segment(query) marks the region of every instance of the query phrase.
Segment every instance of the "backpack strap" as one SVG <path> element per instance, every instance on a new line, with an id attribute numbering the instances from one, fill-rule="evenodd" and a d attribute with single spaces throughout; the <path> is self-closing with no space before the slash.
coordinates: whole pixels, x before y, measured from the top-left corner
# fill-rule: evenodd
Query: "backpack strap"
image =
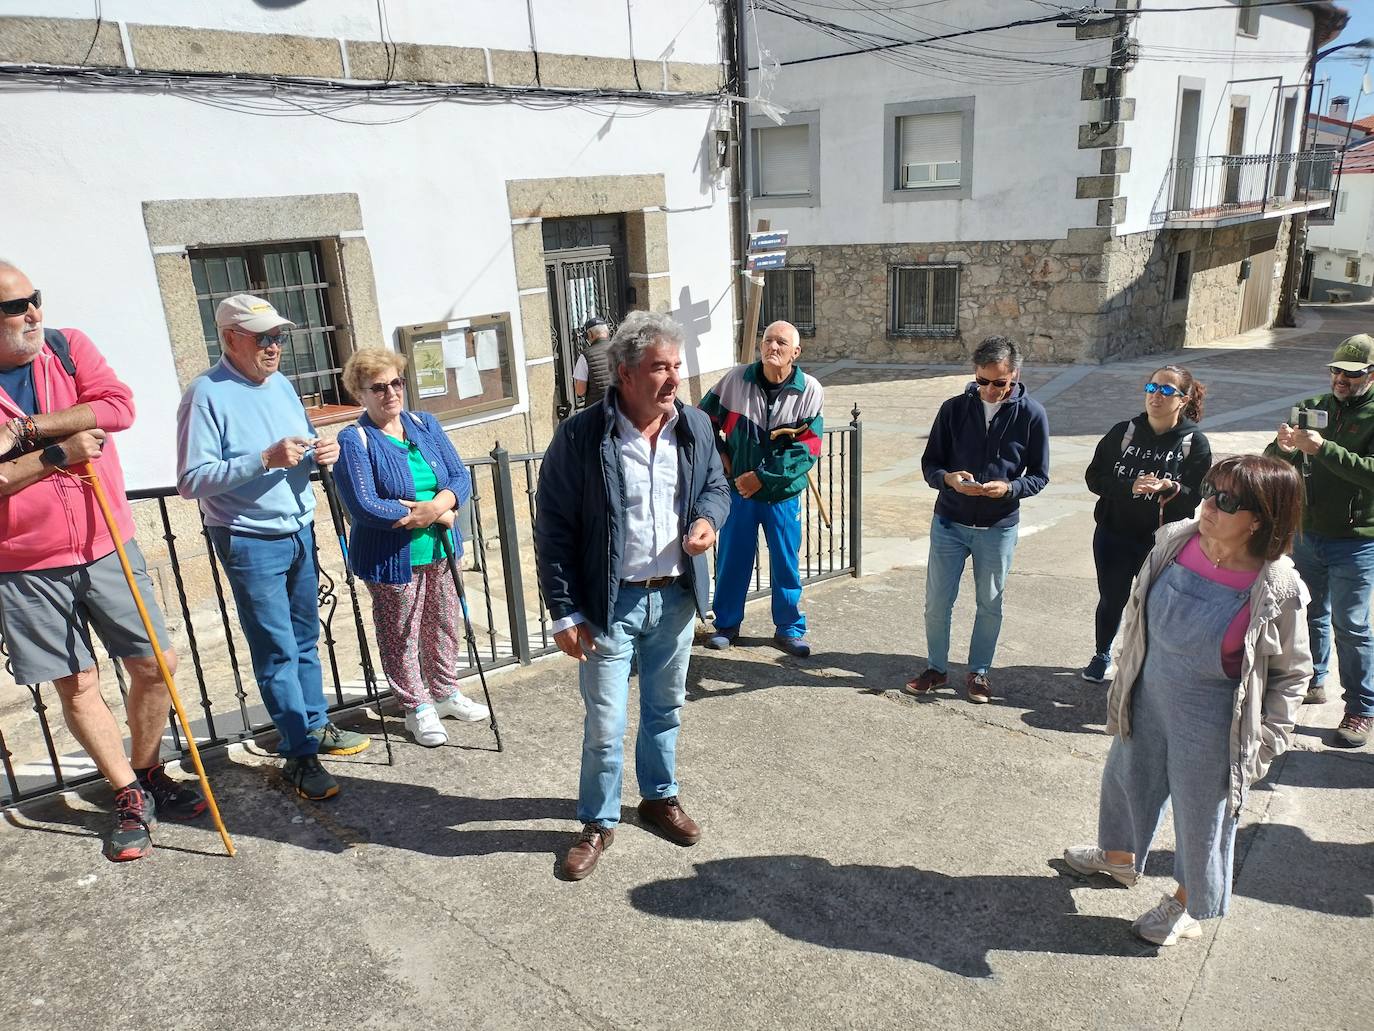
<path id="1" fill-rule="evenodd" d="M 69 342 L 63 333 L 59 329 L 44 328 L 44 339 L 45 343 L 58 359 L 66 373 L 74 378 L 76 374 L 76 367 L 72 357 Z"/>
<path id="2" fill-rule="evenodd" d="M 1126 427 L 1121 440 L 1121 450 L 1124 455 L 1133 438 L 1135 426 L 1132 420 L 1126 422 Z"/>
<path id="3" fill-rule="evenodd" d="M 1191 431 L 1185 434 L 1181 441 L 1180 446 L 1182 457 L 1185 461 L 1189 457 L 1193 441 L 1193 434 Z"/>

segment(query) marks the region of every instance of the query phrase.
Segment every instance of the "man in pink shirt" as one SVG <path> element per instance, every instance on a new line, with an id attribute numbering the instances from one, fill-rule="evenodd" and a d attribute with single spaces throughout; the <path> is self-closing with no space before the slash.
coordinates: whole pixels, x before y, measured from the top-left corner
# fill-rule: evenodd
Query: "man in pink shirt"
<path id="1" fill-rule="evenodd" d="M 115 791 L 114 823 L 103 852 L 113 862 L 142 858 L 152 850 L 150 831 L 156 817 L 181 820 L 197 818 L 207 806 L 199 792 L 168 777 L 158 758 L 170 698 L 117 558 L 115 543 L 90 486 L 76 475 L 86 461 L 92 462 L 105 487 L 119 531 L 169 669 L 177 664 L 137 541 L 112 434 L 133 424 L 132 391 L 118 379 L 89 339 L 80 330 L 44 330 L 41 294 L 19 268 L 0 260 L 0 624 L 17 684 L 54 682 L 69 729 Z M 132 741 L 132 764 L 125 755 L 121 730 L 101 694 L 91 632 L 93 626 L 112 655 L 123 660 L 130 679 L 126 708 Z"/>

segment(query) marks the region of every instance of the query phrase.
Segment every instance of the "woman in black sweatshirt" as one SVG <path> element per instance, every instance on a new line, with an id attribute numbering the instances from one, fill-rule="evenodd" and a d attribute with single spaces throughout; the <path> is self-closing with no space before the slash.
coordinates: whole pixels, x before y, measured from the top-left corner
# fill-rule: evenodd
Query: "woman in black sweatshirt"
<path id="1" fill-rule="evenodd" d="M 1115 424 L 1099 442 L 1085 476 L 1088 488 L 1099 497 L 1094 513 L 1097 525 L 1092 543 L 1099 593 L 1095 624 L 1095 655 L 1080 675 L 1085 680 L 1099 683 L 1111 677 L 1110 651 L 1134 577 L 1154 543 L 1154 532 L 1162 525 L 1192 516 L 1199 504 L 1199 487 L 1212 462 L 1210 444 L 1197 427 L 1202 418 L 1206 389 L 1185 367 L 1169 365 L 1157 370 L 1146 385 L 1146 411 L 1128 421 Z"/>

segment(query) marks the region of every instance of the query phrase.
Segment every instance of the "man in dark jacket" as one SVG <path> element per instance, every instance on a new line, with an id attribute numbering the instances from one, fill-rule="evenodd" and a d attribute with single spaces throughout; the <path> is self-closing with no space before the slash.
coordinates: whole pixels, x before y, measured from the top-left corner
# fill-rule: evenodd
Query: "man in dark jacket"
<path id="1" fill-rule="evenodd" d="M 1004 589 L 1017 537 L 1020 500 L 1039 493 L 1049 481 L 1049 431 L 1045 409 L 1018 383 L 1022 356 L 1015 343 L 1004 337 L 985 338 L 972 355 L 976 383 L 943 404 L 931 428 L 922 460 L 924 478 L 939 494 L 931 527 L 925 605 L 928 667 L 903 689 L 919 697 L 947 684 L 947 661 L 953 608 L 966 560 L 972 556 L 977 604 L 970 645 L 966 687 L 969 701 L 986 704 L 990 699 L 989 672 L 1000 631 Z"/>
<path id="2" fill-rule="evenodd" d="M 619 815 L 630 666 L 637 657 L 640 683 L 640 721 L 636 750 L 640 817 L 677 845 L 694 845 L 701 831 L 679 805 L 675 755 L 695 615 L 706 615 L 708 575 L 705 557 L 728 513 L 729 493 L 707 416 L 677 401 L 683 332 L 667 315 L 634 311 L 619 327 L 609 349 L 616 380 L 604 399 L 559 425 L 540 467 L 535 534 L 539 580 L 559 648 L 579 662 L 579 683 L 586 710 L 578 806 L 582 830 L 562 862 L 563 875 L 574 880 L 588 876 L 613 838 Z"/>
<path id="3" fill-rule="evenodd" d="M 1342 341 L 1328 365 L 1333 390 L 1302 402 L 1300 408 L 1327 413 L 1325 430 L 1282 424 L 1265 453 L 1295 462 L 1304 477 L 1306 487 L 1302 531 L 1294 543 L 1293 560 L 1312 597 L 1307 612 L 1314 670 L 1306 701 L 1325 701 L 1324 679 L 1329 668 L 1332 628 L 1346 710 L 1336 733 L 1336 744 L 1352 747 L 1365 745 L 1374 726 L 1374 638 L 1370 625 L 1370 595 L 1374 585 L 1374 390 L 1374 338 L 1361 334 Z"/>

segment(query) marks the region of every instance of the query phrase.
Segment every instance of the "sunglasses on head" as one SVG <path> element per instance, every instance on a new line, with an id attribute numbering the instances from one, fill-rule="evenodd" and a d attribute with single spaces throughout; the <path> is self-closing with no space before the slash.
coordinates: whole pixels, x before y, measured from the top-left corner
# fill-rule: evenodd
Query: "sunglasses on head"
<path id="1" fill-rule="evenodd" d="M 1146 394 L 1153 394 L 1158 393 L 1168 398 L 1186 395 L 1186 391 L 1172 385 L 1150 382 L 1144 385 L 1144 390 Z"/>
<path id="2" fill-rule="evenodd" d="M 1209 481 L 1203 481 L 1200 490 L 1201 499 L 1205 500 L 1211 498 L 1218 509 L 1227 514 L 1234 514 L 1246 506 L 1240 497 L 1227 491 L 1219 490 Z"/>
<path id="3" fill-rule="evenodd" d="M 41 291 L 36 289 L 31 296 L 0 301 L 0 312 L 7 316 L 18 316 L 26 314 L 29 307 L 31 306 L 37 309 L 42 307 Z"/>
<path id="4" fill-rule="evenodd" d="M 1370 370 L 1368 367 L 1359 371 L 1351 371 L 1334 367 L 1329 367 L 1330 373 L 1334 376 L 1339 376 L 1349 380 L 1359 379 L 1369 374 Z"/>
<path id="5" fill-rule="evenodd" d="M 374 395 L 380 398 L 386 396 L 389 391 L 403 392 L 404 388 L 404 382 L 401 378 L 397 377 L 387 382 L 369 384 L 368 388 Z"/>
<path id="6" fill-rule="evenodd" d="M 1014 380 L 1010 379 L 998 379 L 994 380 L 975 375 L 975 381 L 979 387 L 992 386 L 998 389 L 1004 389 Z"/>

